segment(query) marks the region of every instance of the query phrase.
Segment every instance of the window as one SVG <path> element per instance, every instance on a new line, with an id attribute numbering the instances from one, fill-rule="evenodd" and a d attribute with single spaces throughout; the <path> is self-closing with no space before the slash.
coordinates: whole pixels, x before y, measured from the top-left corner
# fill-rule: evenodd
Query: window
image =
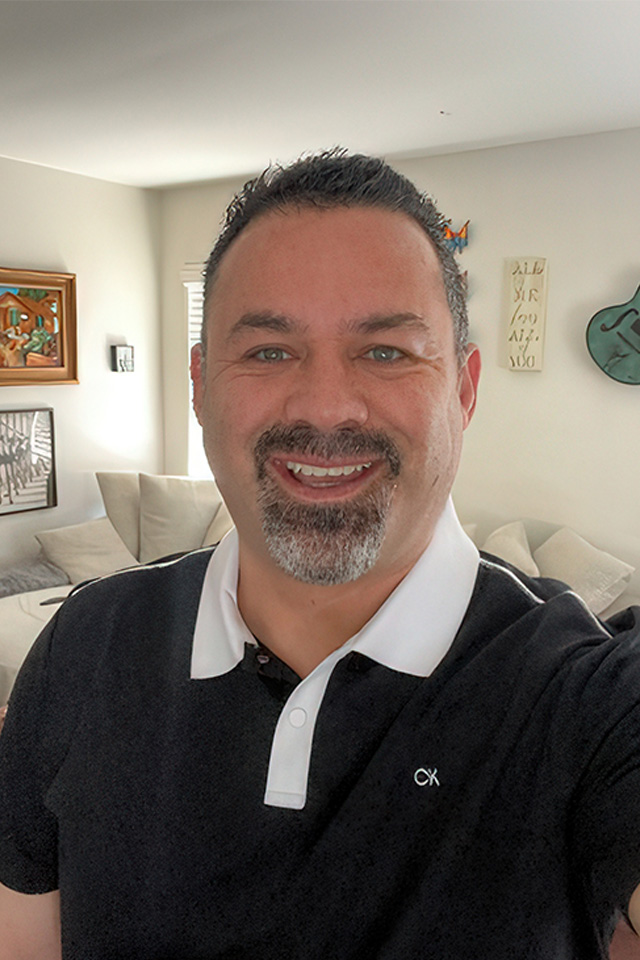
<path id="1" fill-rule="evenodd" d="M 203 311 L 203 295 L 202 264 L 188 263 L 182 272 L 182 280 L 187 292 L 187 311 L 188 353 L 189 357 L 192 346 L 200 341 L 200 337 Z M 202 431 L 190 403 L 189 409 L 188 432 L 188 476 L 200 479 L 211 479 L 211 472 L 204 451 L 202 441 Z M 193 390 L 190 386 L 190 397 Z"/>

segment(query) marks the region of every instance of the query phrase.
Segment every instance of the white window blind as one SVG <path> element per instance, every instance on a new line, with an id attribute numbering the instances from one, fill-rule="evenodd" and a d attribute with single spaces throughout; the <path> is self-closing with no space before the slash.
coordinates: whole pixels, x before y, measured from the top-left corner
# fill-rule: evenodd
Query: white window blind
<path id="1" fill-rule="evenodd" d="M 203 312 L 203 283 L 202 276 L 203 264 L 190 263 L 185 265 L 181 277 L 187 293 L 187 326 L 188 360 L 192 346 L 200 341 Z M 191 402 L 188 413 L 188 475 L 195 478 L 211 478 L 211 472 L 204 451 L 202 441 L 202 431 L 193 411 Z"/>
<path id="2" fill-rule="evenodd" d="M 190 352 L 192 346 L 200 341 L 201 330 L 203 311 L 203 282 L 201 281 L 188 281 L 184 283 L 187 289 L 187 311 L 189 350 Z"/>

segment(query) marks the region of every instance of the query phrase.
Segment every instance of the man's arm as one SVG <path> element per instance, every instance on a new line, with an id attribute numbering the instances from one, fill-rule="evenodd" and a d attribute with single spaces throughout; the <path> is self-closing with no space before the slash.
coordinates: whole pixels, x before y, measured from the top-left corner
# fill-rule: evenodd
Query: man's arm
<path id="1" fill-rule="evenodd" d="M 19 894 L 0 883 L 0 929 L 2 933 L 0 940 L 0 960 L 61 960 L 61 950 L 59 891 L 36 895 Z"/>
<path id="2" fill-rule="evenodd" d="M 630 920 L 636 933 L 640 934 L 640 886 L 638 886 L 634 892 L 629 903 L 628 911 Z"/>

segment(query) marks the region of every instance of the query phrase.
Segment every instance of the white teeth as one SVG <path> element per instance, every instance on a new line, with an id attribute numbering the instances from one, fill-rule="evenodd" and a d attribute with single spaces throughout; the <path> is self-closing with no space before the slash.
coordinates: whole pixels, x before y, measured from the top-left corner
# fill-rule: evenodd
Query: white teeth
<path id="1" fill-rule="evenodd" d="M 349 465 L 338 467 L 331 467 L 327 468 L 303 463 L 289 461 L 285 463 L 289 470 L 295 474 L 300 473 L 305 476 L 325 477 L 328 476 L 334 477 L 343 476 L 347 476 L 355 472 L 361 472 L 371 466 L 371 462 L 365 463 L 358 465 Z"/>

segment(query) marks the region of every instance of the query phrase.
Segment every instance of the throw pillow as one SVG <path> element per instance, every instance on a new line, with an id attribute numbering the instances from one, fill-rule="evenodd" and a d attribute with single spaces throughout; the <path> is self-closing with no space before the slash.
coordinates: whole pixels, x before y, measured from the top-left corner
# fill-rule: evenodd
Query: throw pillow
<path id="1" fill-rule="evenodd" d="M 535 551 L 534 555 L 542 575 L 565 582 L 580 596 L 594 613 L 598 614 L 606 609 L 624 592 L 635 569 L 630 565 L 595 547 L 569 528 L 562 528 L 554 534 Z"/>
<path id="2" fill-rule="evenodd" d="M 205 547 L 217 544 L 234 525 L 225 503 L 221 500 L 219 508 L 216 512 L 203 539 L 202 546 Z"/>
<path id="3" fill-rule="evenodd" d="M 135 565 L 137 561 L 124 544 L 108 518 L 105 517 L 83 523 L 43 532 L 36 535 L 48 560 L 64 571 L 73 584 L 89 579 L 106 575 L 120 569 Z"/>
<path id="4" fill-rule="evenodd" d="M 526 574 L 534 577 L 539 575 L 538 567 L 531 554 L 523 521 L 515 521 L 499 528 L 490 535 L 482 546 L 483 550 L 511 564 Z"/>
<path id="5" fill-rule="evenodd" d="M 209 527 L 221 504 L 221 496 L 214 482 L 206 480 L 195 480 L 183 477 L 155 476 L 140 474 L 140 561 L 144 563 L 175 553 L 199 548 L 202 544 Z"/>
<path id="6" fill-rule="evenodd" d="M 107 515 L 125 545 L 134 557 L 139 557 L 139 526 L 140 490 L 138 473 L 109 471 L 96 473 L 97 480 L 99 485 Z"/>

